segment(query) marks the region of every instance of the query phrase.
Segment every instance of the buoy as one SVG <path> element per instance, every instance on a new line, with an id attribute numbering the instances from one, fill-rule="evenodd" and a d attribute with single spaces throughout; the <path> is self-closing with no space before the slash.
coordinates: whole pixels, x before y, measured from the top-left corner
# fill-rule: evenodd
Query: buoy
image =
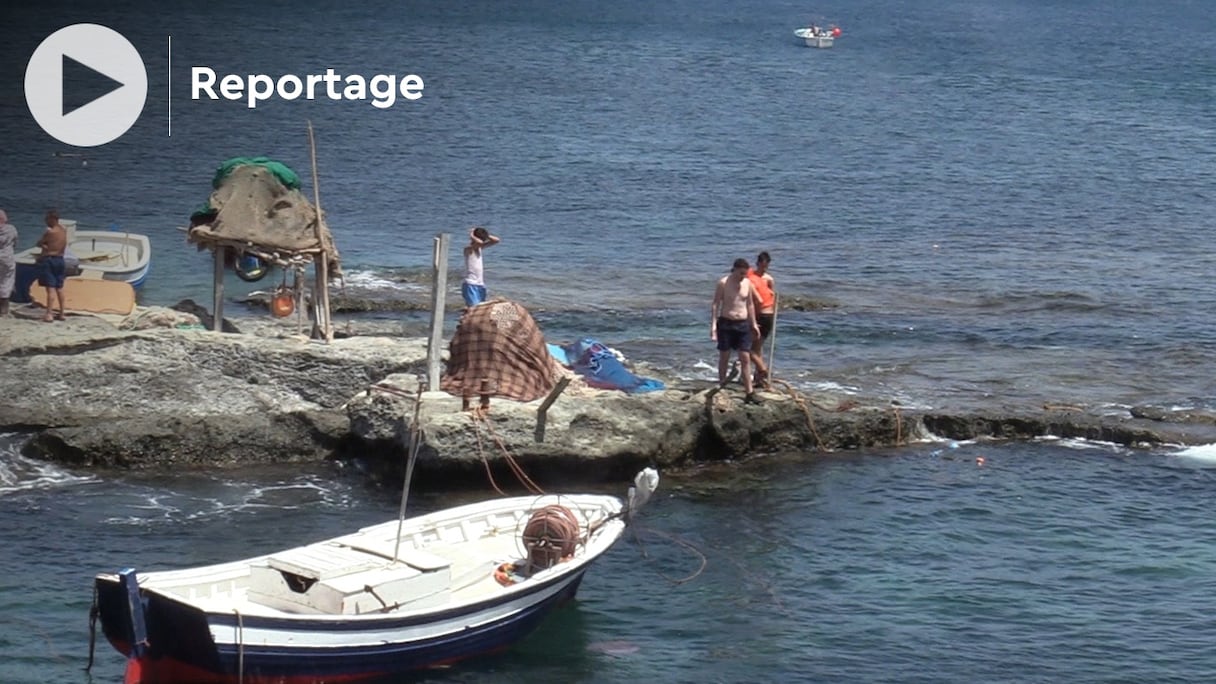
<path id="1" fill-rule="evenodd" d="M 833 27 L 832 32 L 832 36 L 835 37 L 840 37 L 842 33 L 841 29 L 838 27 Z"/>
<path id="2" fill-rule="evenodd" d="M 280 318 L 286 317 L 293 313 L 294 309 L 294 302 L 291 291 L 281 288 L 272 296 L 270 303 L 270 310 L 273 316 Z"/>
<path id="3" fill-rule="evenodd" d="M 257 282 L 261 280 L 269 273 L 269 269 L 265 261 L 255 255 L 247 254 L 242 254 L 233 265 L 233 270 L 240 279 L 246 282 Z"/>

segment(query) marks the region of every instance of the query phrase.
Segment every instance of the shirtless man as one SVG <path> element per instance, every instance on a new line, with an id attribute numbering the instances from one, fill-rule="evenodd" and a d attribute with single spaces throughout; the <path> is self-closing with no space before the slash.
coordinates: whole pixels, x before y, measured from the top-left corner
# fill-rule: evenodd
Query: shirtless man
<path id="1" fill-rule="evenodd" d="M 755 297 L 751 283 L 747 278 L 749 266 L 746 260 L 741 258 L 734 261 L 731 272 L 718 281 L 711 307 L 711 339 L 716 341 L 719 352 L 718 374 L 720 385 L 726 385 L 727 371 L 731 350 L 738 354 L 739 368 L 745 392 L 745 403 L 761 403 L 753 391 L 752 376 L 750 370 L 750 353 L 753 337 L 760 334 L 755 315 Z"/>
<path id="2" fill-rule="evenodd" d="M 52 210 L 45 215 L 46 230 L 37 243 L 41 251 L 37 259 L 39 268 L 38 281 L 46 290 L 47 308 L 43 321 L 64 320 L 64 306 L 63 287 L 66 274 L 64 255 L 67 244 L 67 232 L 59 222 L 59 217 L 56 211 Z M 53 304 L 52 293 L 58 301 L 58 314 L 52 315 Z"/>
<path id="3" fill-rule="evenodd" d="M 748 272 L 748 279 L 752 284 L 757 300 L 756 304 L 758 308 L 756 317 L 760 333 L 753 341 L 751 355 L 755 370 L 755 385 L 761 389 L 769 389 L 769 377 L 768 366 L 763 355 L 764 344 L 772 334 L 775 319 L 776 305 L 775 282 L 768 270 L 771 258 L 768 252 L 762 250 L 757 257 L 756 267 Z"/>
<path id="4" fill-rule="evenodd" d="M 461 289 L 463 298 L 467 308 L 472 307 L 485 301 L 487 297 L 487 291 L 484 280 L 484 264 L 482 254 L 483 249 L 499 243 L 501 239 L 491 234 L 483 227 L 474 227 L 470 232 L 470 241 L 463 251 L 465 259 L 465 276 Z"/>

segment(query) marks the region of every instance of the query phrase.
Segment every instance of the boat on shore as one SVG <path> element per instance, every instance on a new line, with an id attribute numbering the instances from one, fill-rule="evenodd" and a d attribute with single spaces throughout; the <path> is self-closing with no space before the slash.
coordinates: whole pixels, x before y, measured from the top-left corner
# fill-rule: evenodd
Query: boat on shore
<path id="1" fill-rule="evenodd" d="M 77 230 L 75 221 L 61 220 L 68 233 L 68 243 L 65 255 L 69 275 L 78 275 L 86 279 L 98 279 L 125 282 L 138 289 L 145 280 L 150 269 L 151 255 L 151 244 L 146 235 L 115 230 Z M 15 254 L 16 280 L 12 298 L 15 303 L 27 303 L 31 301 L 29 291 L 36 283 L 38 273 L 37 260 L 40 249 L 35 246 Z"/>
<path id="2" fill-rule="evenodd" d="M 794 32 L 795 36 L 803 40 L 806 46 L 818 48 L 830 48 L 834 46 L 834 40 L 842 35 L 841 29 L 837 26 L 831 26 L 826 28 L 814 25 L 797 29 Z"/>
<path id="3" fill-rule="evenodd" d="M 185 569 L 138 573 L 132 569 L 96 575 L 94 611 L 111 646 L 128 657 L 127 684 L 221 682 L 297 684 L 377 679 L 503 650 L 533 630 L 557 606 L 574 596 L 589 566 L 618 540 L 631 516 L 657 486 L 658 474 L 649 468 L 638 475 L 626 504 L 614 496 L 586 494 L 525 496 L 486 501 L 368 527 L 351 534 L 249 559 Z"/>

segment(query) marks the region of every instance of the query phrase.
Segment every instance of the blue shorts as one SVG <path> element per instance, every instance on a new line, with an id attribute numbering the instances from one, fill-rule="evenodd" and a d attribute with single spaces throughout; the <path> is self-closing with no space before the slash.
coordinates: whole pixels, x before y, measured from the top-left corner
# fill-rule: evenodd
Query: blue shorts
<path id="1" fill-rule="evenodd" d="M 752 327 L 747 320 L 733 320 L 719 317 L 717 325 L 717 350 L 722 351 L 750 351 L 752 344 Z"/>
<path id="2" fill-rule="evenodd" d="M 472 307 L 485 301 L 487 296 L 487 288 L 483 285 L 475 285 L 465 282 L 461 285 L 461 291 L 466 307 Z"/>
<path id="3" fill-rule="evenodd" d="M 38 281 L 41 286 L 56 289 L 60 289 L 63 287 L 66 275 L 66 268 L 65 261 L 63 256 L 47 256 L 39 259 Z"/>

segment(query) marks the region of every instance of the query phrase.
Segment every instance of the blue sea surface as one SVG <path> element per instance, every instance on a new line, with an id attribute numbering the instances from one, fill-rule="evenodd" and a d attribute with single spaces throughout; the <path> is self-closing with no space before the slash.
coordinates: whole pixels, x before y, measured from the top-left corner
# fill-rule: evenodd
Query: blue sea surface
<path id="1" fill-rule="evenodd" d="M 509 652 L 395 680 L 402 682 L 754 682 L 977 682 L 1200 682 L 1216 678 L 1216 656 L 1209 645 L 1216 634 L 1216 524 L 1209 513 L 1216 461 L 1212 448 L 1141 452 L 1079 442 L 925 445 L 861 454 L 789 455 L 667 476 L 637 525 L 588 572 L 576 601 L 558 610 L 536 632 Z M 6 565 L 0 588 L 0 682 L 120 682 L 125 661 L 99 635 L 92 679 L 80 672 L 88 660 L 90 583 L 93 573 L 131 566 L 160 570 L 230 560 L 334 536 L 395 517 L 398 491 L 370 485 L 358 472 L 294 465 L 227 473 L 86 475 L 43 466 L 38 486 L 14 487 L 13 474 L 30 464 L 9 450 L 0 455 L 0 538 L 5 539 Z M 492 495 L 492 491 L 438 494 L 438 484 L 418 480 L 410 511 L 418 513 Z"/>
<path id="2" fill-rule="evenodd" d="M 451 298 L 457 297 L 461 245 L 470 225 L 485 224 L 504 240 L 486 255 L 490 294 L 516 298 L 534 311 L 553 342 L 591 336 L 680 377 L 712 377 L 713 350 L 705 328 L 713 284 L 734 259 L 770 250 L 780 296 L 831 303 L 825 310 L 783 311 L 778 325 L 777 369 L 801 386 L 839 387 L 916 405 L 952 408 L 1057 402 L 1207 406 L 1216 395 L 1207 368 L 1213 363 L 1213 257 L 1204 240 L 1214 228 L 1216 61 L 1209 46 L 1216 20 L 1202 1 L 1172 0 L 1157 3 L 1031 0 L 868 2 L 817 6 L 778 1 L 542 2 L 215 3 L 174 8 L 130 0 L 101 7 L 31 5 L 11 8 L 16 56 L 63 22 L 86 19 L 113 24 L 145 52 L 150 86 L 144 116 L 128 134 L 109 145 L 54 158 L 64 148 L 37 129 L 21 103 L 20 79 L 5 79 L 0 121 L 8 157 L 2 204 L 32 245 L 44 207 L 55 204 L 86 227 L 119 226 L 151 235 L 154 270 L 140 296 L 145 304 L 170 304 L 187 297 L 210 305 L 211 264 L 179 230 L 208 194 L 214 168 L 230 156 L 267 154 L 291 164 L 311 184 L 307 122 L 317 129 L 318 190 L 342 255 L 348 293 L 390 297 L 424 291 L 435 233 L 453 234 Z M 272 100 L 250 110 L 243 101 L 191 100 L 191 67 L 199 64 L 223 74 L 418 74 L 426 83 L 423 98 L 381 110 L 364 101 Z M 841 25 L 844 34 L 832 50 L 807 49 L 792 34 L 811 20 Z M 231 297 L 267 283 L 251 286 L 229 278 Z M 166 62 L 172 36 L 172 101 Z"/>
<path id="3" fill-rule="evenodd" d="M 1122 415 L 1132 405 L 1216 409 L 1216 284 L 1210 239 L 1216 227 L 1216 14 L 1205 0 L 941 0 L 804 3 L 776 0 L 362 2 L 162 3 L 120 0 L 102 5 L 56 1 L 8 6 L 0 94 L 1 204 L 31 246 L 49 205 L 91 229 L 115 224 L 150 236 L 155 254 L 141 303 L 167 305 L 188 297 L 210 306 L 211 262 L 179 230 L 208 195 L 215 167 L 234 155 L 272 155 L 316 184 L 343 260 L 347 292 L 382 298 L 425 293 L 433 235 L 447 231 L 459 247 L 471 225 L 484 224 L 504 240 L 485 255 L 489 290 L 527 305 L 553 343 L 590 335 L 673 378 L 715 377 L 707 324 L 713 284 L 735 258 L 770 251 L 780 297 L 830 305 L 779 313 L 775 373 L 801 388 L 828 389 L 924 408 L 998 409 L 1067 402 Z M 509 655 L 421 677 L 422 681 L 1212 681 L 1215 674 L 1209 460 L 1168 450 L 1128 452 L 1105 445 L 1038 443 L 917 446 L 883 453 L 793 454 L 669 479 L 647 523 L 708 553 L 706 571 L 685 585 L 666 582 L 697 569 L 693 553 L 656 533 L 618 546 L 589 574 L 578 601 Z M 19 435 L 0 438 L 0 682 L 81 682 L 91 575 L 123 566 L 171 567 L 236 558 L 340 533 L 395 516 L 395 494 L 370 487 L 359 474 L 328 469 L 152 476 L 68 471 L 22 458 Z M 23 103 L 23 63 L 44 35 L 77 20 L 109 24 L 133 40 L 148 64 L 149 94 L 143 117 L 123 138 L 103 147 L 69 151 L 37 129 Z M 425 96 L 387 108 L 325 99 L 244 103 L 190 99 L 190 68 L 199 64 L 223 73 L 419 74 Z M 832 50 L 806 49 L 792 31 L 810 22 L 838 24 L 844 32 Z M 102 644 L 93 681 L 119 682 L 122 660 Z M 419 483 L 424 507 L 448 503 L 435 483 Z M 310 172 L 307 122 L 317 129 L 318 177 Z M 271 282 L 253 286 L 228 278 L 230 297 Z M 462 265 L 454 248 L 451 298 Z"/>

